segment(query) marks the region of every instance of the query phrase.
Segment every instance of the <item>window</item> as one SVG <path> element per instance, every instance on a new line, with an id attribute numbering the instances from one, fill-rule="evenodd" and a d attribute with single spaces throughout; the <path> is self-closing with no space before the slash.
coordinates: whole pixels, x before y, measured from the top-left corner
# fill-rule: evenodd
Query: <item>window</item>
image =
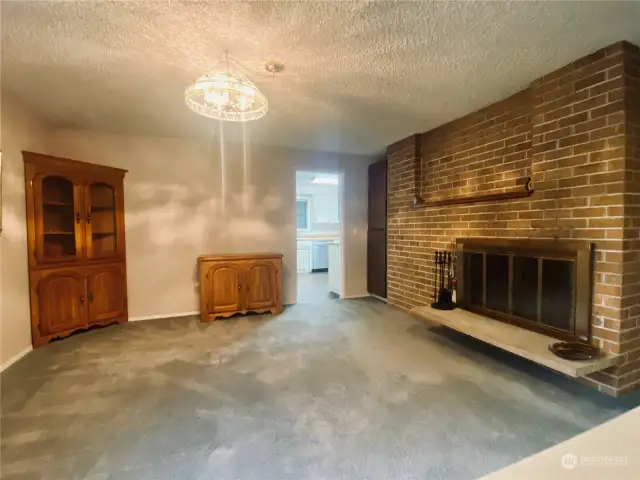
<path id="1" fill-rule="evenodd" d="M 298 230 L 309 230 L 309 201 L 306 199 L 297 199 L 296 204 L 296 224 Z"/>

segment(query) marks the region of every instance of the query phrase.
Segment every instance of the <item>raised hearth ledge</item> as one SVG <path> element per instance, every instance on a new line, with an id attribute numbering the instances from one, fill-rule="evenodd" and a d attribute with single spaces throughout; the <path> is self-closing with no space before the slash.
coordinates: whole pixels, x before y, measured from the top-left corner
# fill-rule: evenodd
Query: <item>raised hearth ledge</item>
<path id="1" fill-rule="evenodd" d="M 468 204 L 484 202 L 515 199 L 522 198 L 526 198 L 532 195 L 535 191 L 531 190 L 526 190 L 520 187 L 519 189 L 505 192 L 480 195 L 471 195 L 447 198 L 438 200 L 428 201 L 420 201 L 414 204 L 414 208 L 455 205 Z"/>
<path id="2" fill-rule="evenodd" d="M 606 369 L 618 363 L 619 357 L 612 354 L 608 354 L 596 359 L 584 361 L 571 361 L 557 357 L 548 350 L 549 345 L 561 341 L 554 338 L 499 321 L 461 309 L 446 311 L 437 310 L 427 306 L 411 308 L 410 313 L 415 317 L 430 323 L 442 325 L 475 338 L 484 342 L 552 369 L 574 378 L 582 377 L 594 372 Z"/>

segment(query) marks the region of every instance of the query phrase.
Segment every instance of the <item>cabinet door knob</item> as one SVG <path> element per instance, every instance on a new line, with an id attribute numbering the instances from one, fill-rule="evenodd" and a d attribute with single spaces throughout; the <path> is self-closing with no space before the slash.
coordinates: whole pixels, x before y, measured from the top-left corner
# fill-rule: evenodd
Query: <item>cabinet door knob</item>
<path id="1" fill-rule="evenodd" d="M 83 295 L 82 296 L 81 294 L 80 299 L 81 304 L 83 304 L 85 299 Z"/>
<path id="2" fill-rule="evenodd" d="M 240 292 L 241 288 L 241 284 L 238 284 L 238 289 Z"/>
<path id="3" fill-rule="evenodd" d="M 76 223 L 78 223 L 79 225 L 80 221 L 80 214 L 78 211 L 76 214 Z"/>
<path id="4" fill-rule="evenodd" d="M 91 213 L 88 213 L 87 216 L 87 223 L 90 224 L 91 222 Z"/>

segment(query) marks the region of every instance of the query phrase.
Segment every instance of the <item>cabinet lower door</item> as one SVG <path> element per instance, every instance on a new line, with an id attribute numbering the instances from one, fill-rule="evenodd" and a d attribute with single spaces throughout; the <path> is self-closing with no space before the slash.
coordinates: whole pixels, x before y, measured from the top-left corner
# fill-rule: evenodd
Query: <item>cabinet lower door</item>
<path id="1" fill-rule="evenodd" d="M 244 297 L 241 265 L 230 262 L 216 262 L 207 266 L 204 275 L 206 297 L 205 302 L 206 311 L 211 314 L 239 311 L 243 309 Z"/>
<path id="2" fill-rule="evenodd" d="M 126 274 L 124 264 L 115 264 L 113 265 L 98 266 L 90 268 L 88 297 L 89 303 L 89 323 L 95 323 L 127 316 L 127 303 Z"/>
<path id="3" fill-rule="evenodd" d="M 62 269 L 38 272 L 38 277 L 35 289 L 36 304 L 37 312 L 37 327 L 40 335 L 46 336 L 81 327 L 87 324 L 87 281 L 85 276 L 75 271 Z"/>
<path id="4" fill-rule="evenodd" d="M 277 289 L 276 285 L 277 277 L 277 271 L 275 265 L 270 262 L 255 261 L 247 263 L 245 273 L 246 290 L 245 297 L 245 307 L 247 310 L 267 308 L 277 305 Z"/>

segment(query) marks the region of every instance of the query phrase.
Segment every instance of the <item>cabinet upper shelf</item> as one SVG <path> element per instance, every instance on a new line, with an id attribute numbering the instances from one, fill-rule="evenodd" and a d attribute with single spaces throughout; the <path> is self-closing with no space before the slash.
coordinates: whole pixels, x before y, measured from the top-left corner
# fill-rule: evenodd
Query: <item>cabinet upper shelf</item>
<path id="1" fill-rule="evenodd" d="M 84 262 L 107 261 L 125 258 L 123 180 L 124 170 L 31 153 L 23 152 L 25 167 L 26 206 L 28 221 L 29 264 L 31 268 L 42 269 L 50 265 L 60 266 L 62 260 L 67 264 L 79 265 Z"/>

